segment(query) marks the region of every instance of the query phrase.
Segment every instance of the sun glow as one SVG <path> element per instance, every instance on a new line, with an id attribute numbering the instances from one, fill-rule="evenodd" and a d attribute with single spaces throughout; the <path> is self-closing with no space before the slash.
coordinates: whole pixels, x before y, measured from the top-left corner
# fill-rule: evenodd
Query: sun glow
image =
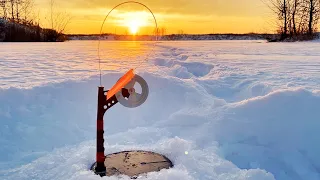
<path id="1" fill-rule="evenodd" d="M 135 35 L 139 33 L 144 33 L 140 31 L 143 29 L 142 28 L 148 27 L 151 26 L 151 27 L 154 25 L 149 23 L 152 22 L 152 19 L 150 19 L 152 16 L 146 12 L 142 11 L 137 11 L 139 12 L 133 12 L 119 13 L 119 11 L 116 15 L 119 20 L 118 21 L 119 26 L 126 27 L 130 34 Z"/>
<path id="2" fill-rule="evenodd" d="M 128 26 L 129 29 L 131 34 L 136 35 L 138 33 L 140 26 L 141 26 L 139 22 L 135 20 L 133 20 L 129 22 L 127 26 Z"/>

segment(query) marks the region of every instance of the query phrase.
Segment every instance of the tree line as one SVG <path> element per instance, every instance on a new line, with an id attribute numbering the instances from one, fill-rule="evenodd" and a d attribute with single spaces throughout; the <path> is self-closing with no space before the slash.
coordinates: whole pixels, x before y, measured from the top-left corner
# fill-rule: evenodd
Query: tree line
<path id="1" fill-rule="evenodd" d="M 268 5 L 268 6 L 278 18 L 277 30 L 280 35 L 280 40 L 283 40 L 287 38 L 295 38 L 298 40 L 304 40 L 300 38 L 309 39 L 314 38 L 316 33 L 318 29 L 317 28 L 320 15 L 320 0 L 263 0 L 264 3 Z"/>
<path id="2" fill-rule="evenodd" d="M 30 41 L 60 41 L 64 39 L 64 34 L 65 30 L 71 19 L 70 15 L 68 13 L 57 10 L 55 0 L 48 0 L 49 10 L 46 16 L 47 28 L 40 28 L 40 18 L 39 11 L 36 16 L 34 5 L 34 0 L 0 0 L 0 17 L 7 22 L 6 28 L 1 28 L 6 30 L 7 37 L 6 40 L 9 41 L 28 41 L 31 39 Z M 37 39 L 34 33 L 37 30 Z M 31 35 L 33 37 L 27 37 Z"/>
<path id="3" fill-rule="evenodd" d="M 0 0 L 0 4 L 2 11 L 0 11 L 0 14 L 2 18 L 7 20 L 11 22 L 15 22 L 28 25 L 34 25 L 36 24 L 35 19 L 33 12 L 34 6 L 34 0 Z"/>

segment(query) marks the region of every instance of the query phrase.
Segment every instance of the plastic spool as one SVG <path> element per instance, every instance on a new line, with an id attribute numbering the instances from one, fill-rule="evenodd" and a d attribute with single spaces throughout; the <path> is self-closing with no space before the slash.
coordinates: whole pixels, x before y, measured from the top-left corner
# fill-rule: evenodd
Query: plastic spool
<path id="1" fill-rule="evenodd" d="M 125 98 L 122 93 L 122 91 L 120 91 L 116 93 L 116 97 L 120 104 L 126 107 L 130 108 L 134 108 L 139 106 L 145 102 L 148 96 L 149 92 L 148 84 L 147 83 L 141 76 L 137 75 L 135 75 L 132 79 L 132 80 L 123 88 L 128 89 L 130 95 L 129 98 Z M 135 85 L 135 84 L 139 84 L 141 88 L 141 93 L 136 92 Z"/>
<path id="2" fill-rule="evenodd" d="M 157 34 L 158 26 L 157 21 L 155 16 L 151 9 L 144 4 L 139 2 L 133 1 L 127 1 L 122 3 L 121 3 L 112 8 L 108 13 L 105 18 L 101 26 L 100 31 L 100 37 L 98 43 L 98 57 L 99 63 L 100 81 L 100 86 L 102 86 L 102 77 L 101 60 L 101 56 L 100 51 L 101 47 L 100 46 L 102 37 L 102 33 L 105 23 L 106 23 L 107 19 L 114 10 L 119 7 L 126 4 L 137 4 L 144 7 L 145 8 L 151 13 L 154 20 L 156 31 L 155 36 L 155 40 L 157 43 L 158 39 L 158 32 Z M 155 42 L 152 47 L 150 52 L 146 55 L 146 59 L 145 57 L 144 60 L 139 61 L 139 65 L 138 63 L 137 67 L 131 68 L 129 69 L 134 69 L 134 70 L 141 66 L 142 63 L 146 61 L 149 57 L 151 53 L 154 53 Z"/>

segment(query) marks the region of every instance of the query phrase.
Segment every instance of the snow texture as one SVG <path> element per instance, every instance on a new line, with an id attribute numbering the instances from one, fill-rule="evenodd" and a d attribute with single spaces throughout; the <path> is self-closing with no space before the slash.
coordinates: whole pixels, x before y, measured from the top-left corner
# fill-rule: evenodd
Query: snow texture
<path id="1" fill-rule="evenodd" d="M 150 92 L 147 100 L 140 108 L 128 109 L 119 104 L 111 109 L 105 116 L 105 145 L 107 154 L 125 150 L 151 150 L 165 155 L 171 159 L 175 166 L 171 169 L 143 175 L 137 179 L 167 180 L 191 180 L 195 179 L 208 180 L 270 180 L 274 179 L 287 180 L 320 180 L 320 138 L 319 134 L 320 124 L 320 47 L 318 42 L 290 43 L 267 43 L 263 41 L 227 41 L 213 42 L 204 41 L 200 42 L 160 42 L 156 44 L 143 42 L 102 42 L 101 60 L 103 71 L 103 85 L 110 88 L 129 67 L 137 67 L 136 72 L 148 81 Z M 30 47 L 22 43 L 0 44 L 0 48 L 8 50 L 0 52 L 1 81 L 0 86 L 0 179 L 8 180 L 45 179 L 101 179 L 88 170 L 95 159 L 95 139 L 97 88 L 99 81 L 97 67 L 97 43 L 92 41 L 72 41 L 57 45 L 53 43 L 30 43 Z M 129 179 L 122 175 L 121 177 L 106 177 L 102 179 Z M 148 56 L 148 62 L 142 61 Z"/>

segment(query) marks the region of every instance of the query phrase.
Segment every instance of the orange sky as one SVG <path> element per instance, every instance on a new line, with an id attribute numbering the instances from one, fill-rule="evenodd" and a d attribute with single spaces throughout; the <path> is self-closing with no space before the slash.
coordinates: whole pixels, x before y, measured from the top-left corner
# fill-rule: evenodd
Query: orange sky
<path id="1" fill-rule="evenodd" d="M 154 12 L 158 22 L 159 27 L 163 27 L 167 30 L 167 34 L 177 33 L 181 30 L 185 33 L 193 34 L 216 33 L 245 33 L 254 32 L 258 33 L 273 32 L 275 20 L 272 19 L 272 14 L 268 8 L 259 0 L 142 0 L 138 2 L 144 3 Z M 105 16 L 112 7 L 124 1 L 118 0 L 56 0 L 57 7 L 57 11 L 65 11 L 72 16 L 70 24 L 68 25 L 66 33 L 99 33 L 102 22 Z M 138 30 L 137 34 L 151 34 L 154 26 L 152 19 L 152 15 L 143 7 L 135 4 L 127 4 L 116 9 L 108 19 L 103 29 L 104 32 L 122 34 L 130 32 L 130 28 L 134 29 L 136 28 L 131 26 L 138 26 Z M 49 22 L 45 19 L 48 17 L 49 0 L 35 0 L 36 7 L 39 8 L 42 26 L 48 26 Z"/>

